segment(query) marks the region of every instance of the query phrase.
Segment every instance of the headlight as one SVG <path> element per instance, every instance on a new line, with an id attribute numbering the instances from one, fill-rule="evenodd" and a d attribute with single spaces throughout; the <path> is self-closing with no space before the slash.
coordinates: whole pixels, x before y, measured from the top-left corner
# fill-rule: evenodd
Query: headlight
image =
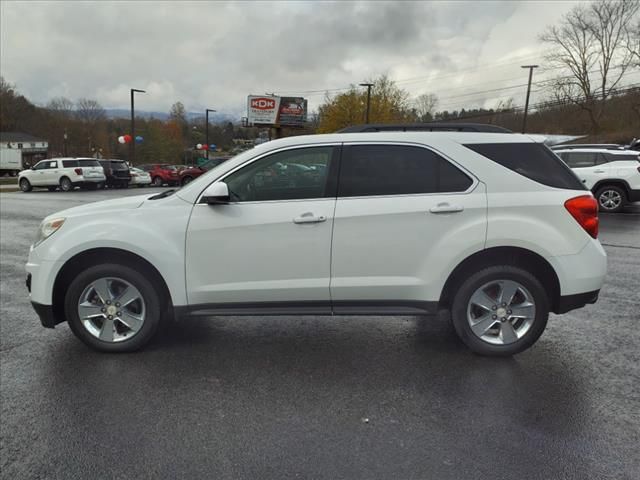
<path id="1" fill-rule="evenodd" d="M 65 218 L 57 218 L 55 219 L 49 220 L 42 222 L 39 228 L 38 233 L 34 246 L 40 245 L 39 244 L 54 233 L 64 224 Z"/>

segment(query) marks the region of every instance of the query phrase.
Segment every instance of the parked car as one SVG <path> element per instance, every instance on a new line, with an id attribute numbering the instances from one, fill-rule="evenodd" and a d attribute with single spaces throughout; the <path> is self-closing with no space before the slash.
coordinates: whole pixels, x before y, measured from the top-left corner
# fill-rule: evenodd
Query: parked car
<path id="1" fill-rule="evenodd" d="M 382 132 L 298 136 L 274 140 L 243 153 L 176 190 L 89 204 L 53 214 L 43 220 L 26 266 L 31 301 L 44 326 L 51 327 L 66 320 L 75 334 L 90 347 L 109 352 L 129 351 L 144 347 L 167 317 L 272 314 L 315 315 L 417 315 L 448 311 L 459 338 L 475 352 L 488 355 L 513 355 L 533 345 L 545 329 L 549 312 L 560 314 L 596 302 L 606 274 L 606 254 L 598 240 L 598 203 L 577 177 L 549 148 L 525 135 L 502 133 L 448 132 Z"/>
<path id="2" fill-rule="evenodd" d="M 130 168 L 131 180 L 130 185 L 141 187 L 147 186 L 151 184 L 151 178 L 149 174 L 143 170 L 138 168 Z"/>
<path id="3" fill-rule="evenodd" d="M 571 149 L 554 149 L 555 153 L 560 156 L 582 181 L 594 194 L 602 211 L 612 213 L 621 211 L 627 203 L 640 201 L 640 153 L 633 150 L 622 150 L 603 148 L 573 148 Z"/>
<path id="4" fill-rule="evenodd" d="M 98 161 L 103 166 L 106 177 L 106 186 L 116 188 L 127 188 L 131 180 L 131 176 L 129 167 L 125 160 L 111 159 L 102 159 Z"/>
<path id="5" fill-rule="evenodd" d="M 205 173 L 209 170 L 223 163 L 231 157 L 216 157 L 211 159 L 199 166 L 186 166 L 179 171 L 180 180 L 180 184 L 184 186 L 194 179 L 201 175 Z"/>
<path id="6" fill-rule="evenodd" d="M 166 184 L 170 186 L 177 186 L 180 182 L 179 174 L 176 167 L 168 164 L 146 164 L 139 167 L 150 175 L 153 186 L 159 187 Z"/>
<path id="7" fill-rule="evenodd" d="M 54 158 L 40 161 L 30 169 L 24 170 L 19 173 L 18 181 L 20 189 L 24 192 L 29 192 L 34 187 L 44 187 L 54 192 L 58 187 L 63 191 L 70 191 L 77 187 L 81 187 L 89 189 L 95 189 L 103 185 L 105 181 L 105 175 L 102 167 L 95 158 Z"/>

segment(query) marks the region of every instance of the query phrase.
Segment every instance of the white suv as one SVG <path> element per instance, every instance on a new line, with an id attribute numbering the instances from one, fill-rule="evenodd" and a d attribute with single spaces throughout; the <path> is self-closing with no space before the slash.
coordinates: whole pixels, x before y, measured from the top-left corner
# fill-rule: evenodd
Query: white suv
<path id="1" fill-rule="evenodd" d="M 519 134 L 450 132 L 379 132 L 300 136 L 268 142 L 228 160 L 177 191 L 124 198 L 71 208 L 45 218 L 26 265 L 31 301 L 46 328 L 66 320 L 81 341 L 103 351 L 130 351 L 146 345 L 164 319 L 189 315 L 418 315 L 449 311 L 459 337 L 475 352 L 491 355 L 511 355 L 530 347 L 544 331 L 549 312 L 562 313 L 595 302 L 606 275 L 606 255 L 598 240 L 597 203 L 569 168 L 545 146 Z"/>
<path id="2" fill-rule="evenodd" d="M 29 192 L 34 187 L 43 187 L 53 191 L 59 188 L 63 191 L 72 191 L 76 186 L 93 189 L 104 186 L 106 178 L 103 169 L 98 160 L 91 158 L 54 158 L 40 161 L 30 169 L 21 171 L 18 180 L 20 189 L 24 192 Z"/>
<path id="3" fill-rule="evenodd" d="M 620 211 L 629 202 L 640 201 L 640 153 L 632 150 L 600 148 L 554 148 L 554 152 L 559 155 L 594 194 L 602 211 L 611 213 Z"/>

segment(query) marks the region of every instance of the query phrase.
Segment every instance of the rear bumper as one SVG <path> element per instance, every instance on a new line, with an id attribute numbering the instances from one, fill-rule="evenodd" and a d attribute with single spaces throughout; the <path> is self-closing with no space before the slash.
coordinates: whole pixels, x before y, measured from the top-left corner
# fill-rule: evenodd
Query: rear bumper
<path id="1" fill-rule="evenodd" d="M 594 304 L 598 299 L 600 289 L 594 291 L 577 294 L 562 296 L 560 298 L 554 313 L 559 314 L 567 313 L 569 311 L 583 307 L 588 304 Z"/>

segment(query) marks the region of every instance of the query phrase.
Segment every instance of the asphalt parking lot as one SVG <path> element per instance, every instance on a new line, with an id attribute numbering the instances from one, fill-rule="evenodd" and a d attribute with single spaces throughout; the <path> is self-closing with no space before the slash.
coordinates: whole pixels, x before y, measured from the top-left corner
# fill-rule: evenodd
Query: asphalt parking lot
<path id="1" fill-rule="evenodd" d="M 147 349 L 136 354 L 114 355 L 95 353 L 76 340 L 65 323 L 50 331 L 41 327 L 24 288 L 24 262 L 41 218 L 58 210 L 91 201 L 155 191 L 132 189 L 127 191 L 0 193 L 0 374 L 1 412 L 0 471 L 3 478 L 221 478 L 548 479 L 638 479 L 640 470 L 640 206 L 631 207 L 623 214 L 601 216 L 601 239 L 609 256 L 609 276 L 598 303 L 562 316 L 553 316 L 544 335 L 534 347 L 513 359 L 488 359 L 471 354 L 457 339 L 449 322 L 435 318 L 392 317 L 223 317 L 184 321 L 169 328 Z"/>

